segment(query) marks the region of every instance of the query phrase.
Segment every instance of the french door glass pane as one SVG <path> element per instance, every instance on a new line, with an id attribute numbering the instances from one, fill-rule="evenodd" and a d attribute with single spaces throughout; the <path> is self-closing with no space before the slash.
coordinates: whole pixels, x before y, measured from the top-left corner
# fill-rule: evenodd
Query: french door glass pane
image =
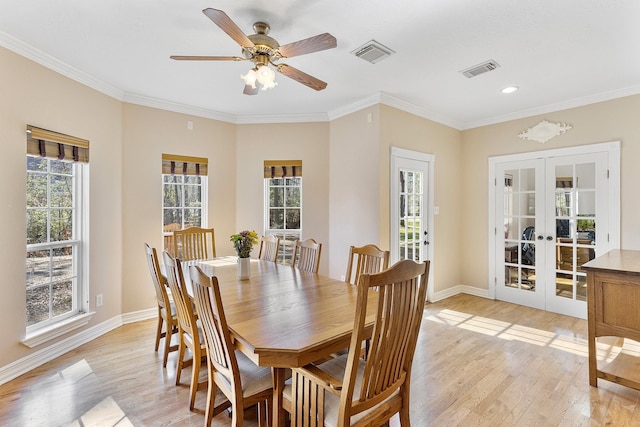
<path id="1" fill-rule="evenodd" d="M 595 189 L 595 175 L 596 167 L 595 163 L 579 163 L 577 164 L 561 164 L 555 166 L 556 259 L 555 290 L 555 296 L 571 300 L 586 301 L 586 274 L 581 265 L 595 257 L 595 214 L 596 210 Z"/>
<path id="2" fill-rule="evenodd" d="M 514 288 L 529 291 L 535 291 L 536 276 L 535 259 L 535 168 L 524 168 L 520 169 L 506 170 L 502 179 L 504 183 L 503 203 L 504 207 L 503 217 L 504 231 L 504 237 L 503 241 L 505 266 L 505 287 Z"/>
<path id="3" fill-rule="evenodd" d="M 421 218 L 422 212 L 423 198 L 422 191 L 424 178 L 422 173 L 413 171 L 399 170 L 400 193 L 399 196 L 400 201 L 399 230 L 400 259 L 411 259 L 417 261 L 421 260 L 421 248 L 422 241 L 421 237 L 422 229 Z"/>

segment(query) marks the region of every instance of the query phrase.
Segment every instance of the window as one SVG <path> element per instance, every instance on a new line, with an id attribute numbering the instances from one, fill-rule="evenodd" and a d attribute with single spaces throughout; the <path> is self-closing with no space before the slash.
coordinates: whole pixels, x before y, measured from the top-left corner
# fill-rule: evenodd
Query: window
<path id="1" fill-rule="evenodd" d="M 165 250 L 172 252 L 173 247 L 172 232 L 178 230 L 194 226 L 206 227 L 206 209 L 207 205 L 206 198 L 207 193 L 206 189 L 208 169 L 208 162 L 206 158 L 190 157 L 167 154 L 163 154 L 162 158 L 163 198 L 163 224 L 164 246 Z"/>
<path id="2" fill-rule="evenodd" d="M 302 188 L 302 161 L 264 161 L 265 193 L 265 235 L 276 235 L 280 240 L 280 247 L 278 255 L 278 262 L 287 264 L 291 264 L 295 242 L 301 238 Z"/>
<path id="3" fill-rule="evenodd" d="M 84 206 L 83 187 L 83 170 L 88 159 L 88 141 L 28 126 L 26 169 L 26 294 L 27 328 L 28 333 L 84 312 L 88 310 L 88 301 L 82 265 L 86 259 L 83 255 Z"/>

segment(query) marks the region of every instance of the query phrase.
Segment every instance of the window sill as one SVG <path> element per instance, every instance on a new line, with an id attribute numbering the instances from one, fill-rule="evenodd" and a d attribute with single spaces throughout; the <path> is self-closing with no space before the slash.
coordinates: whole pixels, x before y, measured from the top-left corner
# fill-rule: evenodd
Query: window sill
<path id="1" fill-rule="evenodd" d="M 57 323 L 30 333 L 22 340 L 20 342 L 27 347 L 32 348 L 58 337 L 69 332 L 84 326 L 88 323 L 95 314 L 95 311 L 78 315 Z"/>

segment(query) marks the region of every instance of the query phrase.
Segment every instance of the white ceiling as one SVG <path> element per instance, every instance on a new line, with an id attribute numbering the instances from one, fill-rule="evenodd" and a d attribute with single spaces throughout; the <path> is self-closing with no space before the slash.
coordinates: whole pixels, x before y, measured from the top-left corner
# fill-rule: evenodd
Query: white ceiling
<path id="1" fill-rule="evenodd" d="M 375 103 L 388 104 L 460 129 L 468 128 L 634 94 L 640 93 L 640 0 L 404 0 L 400 2 L 372 0 L 291 0 L 249 1 L 227 0 L 104 0 L 100 2 L 83 0 L 0 0 L 0 45 L 10 49 L 123 101 L 215 118 L 237 123 L 328 120 Z M 277 73 L 277 88 L 252 96 L 243 95 L 241 77 L 251 66 L 250 62 L 173 61 L 169 55 L 240 55 L 240 47 L 201 12 L 209 6 L 224 11 L 247 34 L 253 34 L 252 23 L 261 19 L 272 25 L 270 34 L 282 45 L 329 31 L 337 40 L 337 48 L 281 61 L 329 83 L 320 93 Z M 374 65 L 350 54 L 353 50 L 373 39 L 397 52 Z M 469 79 L 459 72 L 491 58 L 501 65 L 497 70 Z M 500 88 L 516 84 L 521 90 L 509 95 L 500 94 Z"/>

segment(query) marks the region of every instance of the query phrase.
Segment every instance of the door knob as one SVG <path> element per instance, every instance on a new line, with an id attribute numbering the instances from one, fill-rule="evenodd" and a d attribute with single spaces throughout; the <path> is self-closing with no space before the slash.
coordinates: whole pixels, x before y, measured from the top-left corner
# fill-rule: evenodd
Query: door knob
<path id="1" fill-rule="evenodd" d="M 544 236 L 540 235 L 538 235 L 537 238 L 539 240 L 543 240 Z"/>
<path id="2" fill-rule="evenodd" d="M 546 237 L 546 240 L 551 241 L 553 240 L 553 236 L 550 235 Z"/>

